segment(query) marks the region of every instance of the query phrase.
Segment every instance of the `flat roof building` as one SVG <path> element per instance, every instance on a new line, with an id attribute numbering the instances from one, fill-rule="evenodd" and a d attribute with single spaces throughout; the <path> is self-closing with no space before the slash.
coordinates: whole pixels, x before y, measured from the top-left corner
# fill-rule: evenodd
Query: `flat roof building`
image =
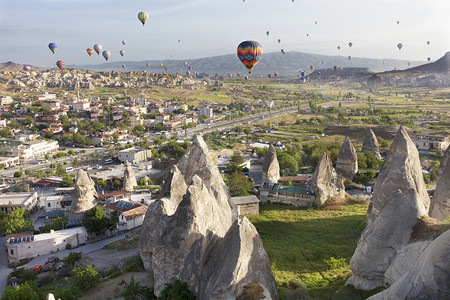
<path id="1" fill-rule="evenodd" d="M 36 191 L 31 193 L 12 193 L 0 194 L 0 210 L 8 214 L 16 208 L 23 208 L 27 211 L 34 211 L 38 209 L 37 204 L 38 204 L 37 195 Z"/>

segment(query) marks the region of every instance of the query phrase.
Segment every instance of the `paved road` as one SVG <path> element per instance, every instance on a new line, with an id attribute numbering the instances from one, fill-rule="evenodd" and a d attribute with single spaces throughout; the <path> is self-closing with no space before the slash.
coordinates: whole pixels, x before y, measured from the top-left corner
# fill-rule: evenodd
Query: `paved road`
<path id="1" fill-rule="evenodd" d="M 70 251 L 74 251 L 78 252 L 89 253 L 101 249 L 106 245 L 112 242 L 126 238 L 125 237 L 125 233 L 123 233 L 114 237 L 105 239 L 95 243 L 83 245 L 83 246 L 70 250 L 63 250 L 56 253 L 49 254 L 36 257 L 32 261 L 27 264 L 30 268 L 36 265 L 43 265 L 47 262 L 48 258 L 52 256 L 56 256 L 61 259 L 67 256 Z M 7 266 L 6 249 L 5 244 L 6 238 L 1 236 L 0 241 L 0 249 L 1 253 L 0 258 L 0 295 L 6 287 L 7 282 L 7 278 L 12 269 L 8 268 Z"/>

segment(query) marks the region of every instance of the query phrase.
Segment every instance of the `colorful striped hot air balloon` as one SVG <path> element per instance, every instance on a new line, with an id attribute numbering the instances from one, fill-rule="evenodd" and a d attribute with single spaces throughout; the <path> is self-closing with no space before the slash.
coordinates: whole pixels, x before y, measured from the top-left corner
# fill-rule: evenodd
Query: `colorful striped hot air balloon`
<path id="1" fill-rule="evenodd" d="M 90 56 L 94 53 L 94 49 L 90 48 L 86 48 L 88 49 L 86 51 L 89 56 Z"/>
<path id="2" fill-rule="evenodd" d="M 146 12 L 139 12 L 138 14 L 138 18 L 141 22 L 143 25 L 144 26 L 149 17 L 148 13 Z"/>
<path id="3" fill-rule="evenodd" d="M 30 71 L 31 69 L 31 67 L 27 65 L 25 65 L 24 67 L 23 65 L 23 70 L 26 71 Z"/>
<path id="4" fill-rule="evenodd" d="M 261 46 L 258 42 L 254 41 L 244 41 L 239 44 L 239 45 L 237 49 L 237 54 L 239 59 L 243 64 L 249 71 L 250 74 L 252 70 L 257 63 L 258 63 L 262 56 L 263 52 L 263 50 Z"/>
<path id="5" fill-rule="evenodd" d="M 58 47 L 57 44 L 52 42 L 51 44 L 50 42 L 48 46 L 50 50 L 54 53 L 56 52 L 54 51 L 56 51 Z"/>
<path id="6" fill-rule="evenodd" d="M 65 66 L 65 62 L 61 60 L 58 60 L 56 63 L 57 66 L 61 69 L 63 69 Z"/>

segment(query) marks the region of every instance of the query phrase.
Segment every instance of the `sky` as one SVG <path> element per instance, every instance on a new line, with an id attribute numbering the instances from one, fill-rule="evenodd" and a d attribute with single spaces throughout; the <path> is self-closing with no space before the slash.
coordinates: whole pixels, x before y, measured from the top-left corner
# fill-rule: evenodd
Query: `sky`
<path id="1" fill-rule="evenodd" d="M 237 44 L 245 40 L 255 40 L 260 42 L 265 52 L 294 51 L 318 54 L 387 59 L 401 59 L 413 61 L 425 61 L 429 56 L 434 61 L 450 50 L 450 0 L 294 0 L 197 0 L 0 0 L 0 63 L 9 61 L 46 67 L 55 67 L 56 61 L 62 59 L 69 65 L 92 65 L 104 63 L 103 57 L 96 54 L 89 57 L 85 50 L 98 43 L 111 52 L 111 61 L 132 61 L 161 60 L 173 58 L 182 60 L 236 53 Z M 147 11 L 150 17 L 144 27 L 137 18 L 139 11 Z M 54 54 L 47 48 L 50 42 L 58 43 L 58 50 Z M 123 59 L 119 53 L 122 48 L 125 52 Z M 404 44 L 401 50 L 396 47 L 398 43 Z M 122 45 L 121 40 L 126 40 L 126 45 Z M 347 46 L 349 42 L 353 43 L 352 47 Z"/>

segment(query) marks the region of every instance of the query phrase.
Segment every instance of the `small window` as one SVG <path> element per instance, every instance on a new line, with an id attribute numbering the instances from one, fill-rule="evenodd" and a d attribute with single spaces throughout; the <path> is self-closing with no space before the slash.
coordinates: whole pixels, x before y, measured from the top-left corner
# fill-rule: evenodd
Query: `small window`
<path id="1" fill-rule="evenodd" d="M 48 207 L 51 207 L 51 203 L 48 203 Z"/>
<path id="2" fill-rule="evenodd" d="M 14 250 L 12 249 L 10 251 L 12 256 L 14 254 Z"/>

